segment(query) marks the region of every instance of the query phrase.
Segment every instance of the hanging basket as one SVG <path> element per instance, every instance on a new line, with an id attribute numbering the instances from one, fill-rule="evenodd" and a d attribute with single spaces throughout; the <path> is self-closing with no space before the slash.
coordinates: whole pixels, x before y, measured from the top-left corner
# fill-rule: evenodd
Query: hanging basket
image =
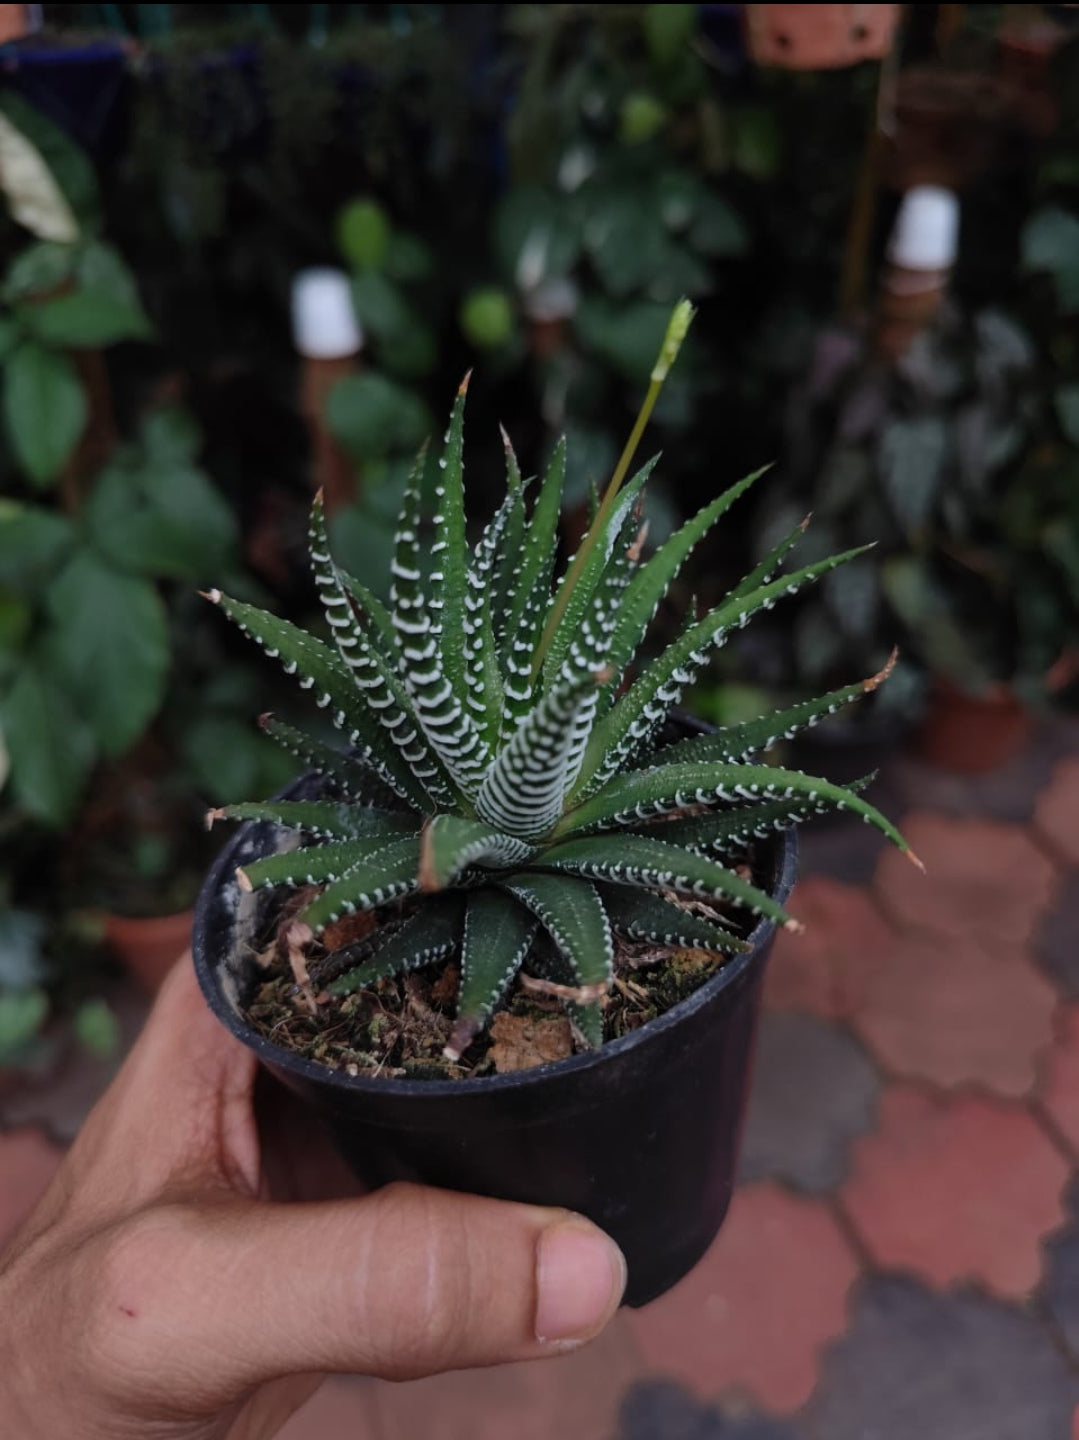
<path id="1" fill-rule="evenodd" d="M 815 70 L 847 67 L 869 59 L 880 59 L 891 51 L 901 6 L 896 4 L 846 5 L 749 4 L 745 8 L 749 52 L 758 64 L 796 70 Z"/>

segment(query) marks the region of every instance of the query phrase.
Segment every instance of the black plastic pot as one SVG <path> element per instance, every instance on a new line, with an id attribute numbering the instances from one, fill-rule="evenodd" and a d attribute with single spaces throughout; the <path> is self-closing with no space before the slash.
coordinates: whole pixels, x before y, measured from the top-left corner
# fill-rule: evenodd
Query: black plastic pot
<path id="1" fill-rule="evenodd" d="M 193 941 L 196 972 L 209 1005 L 231 1032 L 257 1053 L 265 1066 L 323 1117 L 354 1171 L 371 1187 L 403 1179 L 510 1200 L 566 1207 L 589 1216 L 617 1240 L 628 1260 L 627 1304 L 641 1306 L 664 1292 L 688 1272 L 709 1247 L 727 1211 L 735 1175 L 765 961 L 775 932 L 769 921 L 757 924 L 749 951 L 732 959 L 701 988 L 663 1016 L 594 1052 L 517 1073 L 460 1081 L 353 1078 L 275 1047 L 249 1025 L 242 1011 L 257 983 L 249 940 L 265 922 L 272 899 L 239 891 L 235 868 L 281 847 L 285 832 L 267 824 L 247 824 L 239 831 L 212 867 L 198 902 Z M 777 839 L 768 857 L 768 888 L 782 903 L 796 879 L 796 840 L 791 832 Z M 308 778 L 288 793 L 314 793 L 314 782 Z"/>

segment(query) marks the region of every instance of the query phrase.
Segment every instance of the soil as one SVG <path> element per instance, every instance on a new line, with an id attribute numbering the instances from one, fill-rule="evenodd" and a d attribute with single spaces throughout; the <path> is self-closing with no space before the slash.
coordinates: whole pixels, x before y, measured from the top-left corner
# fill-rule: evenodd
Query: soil
<path id="1" fill-rule="evenodd" d="M 271 1043 L 354 1076 L 423 1079 L 461 1079 L 522 1070 L 590 1049 L 555 991 L 564 987 L 552 982 L 552 957 L 534 947 L 489 1027 L 473 1040 L 457 1062 L 442 1056 L 452 1028 L 458 980 L 458 966 L 444 960 L 407 975 L 390 978 L 345 997 L 331 996 L 322 987 L 334 976 L 333 952 L 372 933 L 375 923 L 371 914 L 360 914 L 329 928 L 322 937 L 328 949 L 310 948 L 310 931 L 295 922 L 296 913 L 311 899 L 312 891 L 296 891 L 278 913 L 258 958 L 266 974 L 248 1006 L 248 1019 Z M 605 1042 L 636 1030 L 700 988 L 731 957 L 615 938 L 614 981 L 603 1003 Z M 685 899 L 679 901 L 745 936 L 749 928 L 746 912 Z"/>

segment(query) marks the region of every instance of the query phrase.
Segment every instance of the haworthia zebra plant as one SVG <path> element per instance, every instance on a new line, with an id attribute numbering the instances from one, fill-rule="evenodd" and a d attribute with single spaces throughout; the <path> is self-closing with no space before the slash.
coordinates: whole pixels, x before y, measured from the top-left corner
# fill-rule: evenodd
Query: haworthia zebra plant
<path id="1" fill-rule="evenodd" d="M 575 1021 L 592 1044 L 602 1043 L 601 998 L 612 978 L 615 935 L 722 953 L 745 948 L 739 936 L 683 897 L 738 906 L 794 929 L 797 922 L 730 863 L 753 841 L 831 807 L 850 809 L 908 850 L 891 823 L 851 789 L 757 761 L 759 753 L 874 688 L 883 674 L 747 724 L 669 742 L 663 727 L 682 693 L 733 630 L 860 552 L 778 573 L 802 526 L 778 545 L 708 616 L 688 619 L 678 638 L 627 687 L 626 675 L 657 608 L 693 547 L 757 477 L 750 475 L 710 502 L 645 562 L 639 504 L 651 463 L 624 484 L 638 440 L 693 313 L 684 303 L 676 309 L 634 432 L 579 550 L 558 582 L 553 576 L 566 448 L 559 446 L 532 502 L 507 440 L 507 494 L 472 550 L 467 547 L 462 448 L 467 381 L 458 392 L 437 466 L 430 542 L 421 540 L 424 453 L 413 471 L 397 529 L 389 608 L 333 560 L 320 499 L 311 516 L 311 560 L 333 643 L 215 590 L 209 597 L 324 707 L 350 747 L 346 755 L 265 716 L 267 731 L 324 776 L 324 799 L 234 805 L 212 816 L 273 821 L 301 832 L 301 848 L 252 862 L 239 875 L 242 886 L 319 886 L 300 915 L 315 938 L 344 913 L 394 906 L 374 936 L 338 956 L 329 990 L 340 995 L 453 955 L 461 962 L 457 1020 L 446 1055 L 456 1060 L 498 1006 L 539 936 L 565 966 Z"/>

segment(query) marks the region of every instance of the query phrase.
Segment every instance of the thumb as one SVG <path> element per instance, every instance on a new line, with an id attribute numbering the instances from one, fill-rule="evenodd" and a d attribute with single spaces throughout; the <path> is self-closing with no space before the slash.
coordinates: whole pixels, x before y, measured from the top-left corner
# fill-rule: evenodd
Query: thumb
<path id="1" fill-rule="evenodd" d="M 541 1357 L 573 1348 L 598 1334 L 619 1306 L 626 1278 L 624 1258 L 613 1242 L 585 1218 L 568 1213 L 398 1183 L 359 1200 L 301 1205 L 240 1203 L 206 1208 L 171 1207 L 137 1222 L 148 1231 L 145 1263 L 128 1259 L 126 1298 L 112 1309 L 144 1335 L 139 1359 L 175 1372 L 181 1386 L 195 1383 L 207 1401 L 232 1399 L 254 1384 L 282 1374 L 330 1370 L 404 1380 L 447 1370 Z"/>

